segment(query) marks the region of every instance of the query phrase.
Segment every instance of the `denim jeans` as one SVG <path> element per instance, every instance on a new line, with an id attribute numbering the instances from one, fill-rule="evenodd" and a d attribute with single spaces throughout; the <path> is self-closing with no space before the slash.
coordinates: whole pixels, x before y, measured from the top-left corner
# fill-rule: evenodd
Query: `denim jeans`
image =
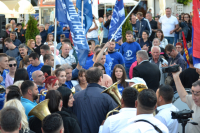
<path id="1" fill-rule="evenodd" d="M 130 68 L 125 67 L 126 74 L 128 79 L 129 79 L 129 70 Z"/>
<path id="2" fill-rule="evenodd" d="M 175 32 L 174 42 L 174 46 L 175 46 L 179 39 L 179 32 L 178 34 L 176 33 Z"/>
<path id="3" fill-rule="evenodd" d="M 87 41 L 92 40 L 94 40 L 95 41 L 95 45 L 99 45 L 99 41 L 98 38 L 87 38 Z"/>
<path id="4" fill-rule="evenodd" d="M 173 44 L 174 40 L 174 37 L 164 37 L 168 40 L 168 44 Z"/>

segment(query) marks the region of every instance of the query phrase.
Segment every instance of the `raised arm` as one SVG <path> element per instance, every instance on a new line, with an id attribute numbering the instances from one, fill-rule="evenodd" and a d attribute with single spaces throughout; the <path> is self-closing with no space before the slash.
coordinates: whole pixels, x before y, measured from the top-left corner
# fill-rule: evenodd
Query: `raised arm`
<path id="1" fill-rule="evenodd" d="M 186 97 L 188 94 L 182 84 L 180 80 L 180 77 L 179 76 L 182 71 L 182 69 L 183 68 L 179 67 L 180 69 L 181 70 L 175 73 L 172 73 L 176 87 L 178 93 L 180 98 L 181 98 L 181 101 L 186 103 Z"/>

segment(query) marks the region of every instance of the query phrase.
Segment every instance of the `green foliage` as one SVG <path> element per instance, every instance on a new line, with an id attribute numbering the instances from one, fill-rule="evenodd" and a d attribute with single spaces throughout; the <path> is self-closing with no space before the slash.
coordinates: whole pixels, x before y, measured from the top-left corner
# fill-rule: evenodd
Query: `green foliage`
<path id="1" fill-rule="evenodd" d="M 22 30 L 25 25 L 24 22 L 22 22 Z"/>
<path id="2" fill-rule="evenodd" d="M 39 35 L 40 33 L 38 29 L 37 28 L 37 20 L 35 20 L 33 16 L 29 15 L 28 27 L 27 28 L 25 36 L 26 40 L 26 42 L 30 39 L 34 39 L 35 40 L 36 35 Z"/>
<path id="3" fill-rule="evenodd" d="M 187 5 L 191 2 L 193 1 L 191 0 L 177 0 L 177 2 L 182 4 Z"/>
<path id="4" fill-rule="evenodd" d="M 132 26 L 132 24 L 130 22 L 130 15 L 126 20 L 122 27 L 122 32 L 123 42 L 127 41 L 126 40 L 126 36 L 125 38 L 126 34 L 124 33 L 127 33 L 125 32 L 129 30 L 133 31 Z M 127 15 L 128 14 L 126 8 L 125 10 L 125 18 Z"/>

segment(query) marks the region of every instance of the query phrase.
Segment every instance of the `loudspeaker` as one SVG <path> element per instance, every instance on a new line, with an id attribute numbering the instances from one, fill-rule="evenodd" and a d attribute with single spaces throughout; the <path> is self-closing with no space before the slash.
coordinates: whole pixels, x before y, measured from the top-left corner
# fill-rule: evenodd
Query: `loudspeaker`
<path id="1" fill-rule="evenodd" d="M 6 31 L 5 33 L 6 29 L 6 20 L 5 15 L 0 14 L 0 37 L 5 37 L 6 35 Z"/>

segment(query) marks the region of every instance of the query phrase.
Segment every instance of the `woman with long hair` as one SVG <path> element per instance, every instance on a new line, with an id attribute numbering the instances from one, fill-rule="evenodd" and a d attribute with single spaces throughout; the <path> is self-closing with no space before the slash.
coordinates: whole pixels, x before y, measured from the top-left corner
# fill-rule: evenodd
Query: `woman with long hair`
<path id="1" fill-rule="evenodd" d="M 5 85 L 6 89 L 9 85 L 13 85 L 14 78 L 17 67 L 17 63 L 15 58 L 11 57 L 10 57 L 8 61 L 9 63 L 9 72 L 6 76 L 5 83 Z"/>
<path id="2" fill-rule="evenodd" d="M 58 78 L 59 86 L 65 86 L 66 78 L 66 73 L 64 69 L 60 68 L 59 68 L 55 70 L 54 73 L 57 78 Z"/>
<path id="3" fill-rule="evenodd" d="M 53 42 L 54 41 L 54 37 L 52 33 L 50 33 L 47 35 L 46 42 L 43 44 L 48 45 L 48 42 L 52 41 Z"/>
<path id="4" fill-rule="evenodd" d="M 192 30 L 192 24 L 190 19 L 190 15 L 187 13 L 185 13 L 183 17 L 183 22 L 182 22 L 178 25 L 180 25 L 180 27 L 184 33 L 187 43 L 190 42 L 191 42 Z"/>
<path id="5" fill-rule="evenodd" d="M 76 92 L 86 89 L 86 88 L 88 84 L 86 80 L 86 75 L 85 77 L 86 71 L 85 69 L 80 69 L 82 70 L 79 70 L 78 76 L 78 80 L 79 84 L 75 86 L 75 90 Z"/>
<path id="6" fill-rule="evenodd" d="M 156 35 L 156 39 L 157 37 L 160 41 L 160 47 L 164 48 L 164 50 L 167 44 L 168 46 L 168 40 L 165 38 L 164 37 L 163 31 L 159 29 L 157 29 Z"/>
<path id="7" fill-rule="evenodd" d="M 20 61 L 19 68 L 22 68 L 27 69 L 28 65 L 30 65 L 29 56 L 30 55 L 26 55 L 26 56 L 22 58 L 24 59 Z"/>
<path id="8" fill-rule="evenodd" d="M 128 82 L 127 84 L 125 80 L 127 78 L 125 69 L 124 68 L 121 64 L 117 64 L 117 66 L 116 64 L 113 70 L 112 77 L 113 83 L 117 82 L 118 81 L 119 81 L 118 85 L 118 89 L 121 94 L 123 93 L 121 92 L 125 89 L 124 88 L 128 86 Z"/>
<path id="9" fill-rule="evenodd" d="M 35 47 L 35 40 L 33 39 L 29 39 L 27 43 L 27 46 L 32 50 L 30 51 L 35 51 L 33 50 Z"/>
<path id="10" fill-rule="evenodd" d="M 19 100 L 15 99 L 12 99 L 8 101 L 4 104 L 4 108 L 10 106 L 14 106 L 15 107 L 20 111 L 22 119 L 21 122 L 21 128 L 19 132 L 22 133 L 35 133 L 29 129 L 29 124 L 27 120 L 27 116 L 26 116 L 24 107 L 23 106 Z"/>
<path id="11" fill-rule="evenodd" d="M 49 90 L 47 93 L 46 98 L 44 99 L 49 99 L 48 106 L 48 110 L 49 108 L 50 113 L 56 113 L 60 114 L 63 120 L 63 124 L 65 131 L 64 129 L 64 133 L 81 133 L 81 131 L 77 121 L 73 118 L 71 116 L 68 112 L 64 111 L 62 111 L 63 105 L 63 100 L 61 95 L 59 91 L 55 90 Z M 38 118 L 34 117 L 30 119 L 29 122 L 30 129 L 37 133 L 42 133 L 41 128 L 41 122 Z"/>
<path id="12" fill-rule="evenodd" d="M 16 81 L 23 80 L 26 81 L 24 80 L 29 80 L 29 76 L 27 70 L 23 68 L 20 68 L 16 70 L 14 78 L 14 84 Z"/>

